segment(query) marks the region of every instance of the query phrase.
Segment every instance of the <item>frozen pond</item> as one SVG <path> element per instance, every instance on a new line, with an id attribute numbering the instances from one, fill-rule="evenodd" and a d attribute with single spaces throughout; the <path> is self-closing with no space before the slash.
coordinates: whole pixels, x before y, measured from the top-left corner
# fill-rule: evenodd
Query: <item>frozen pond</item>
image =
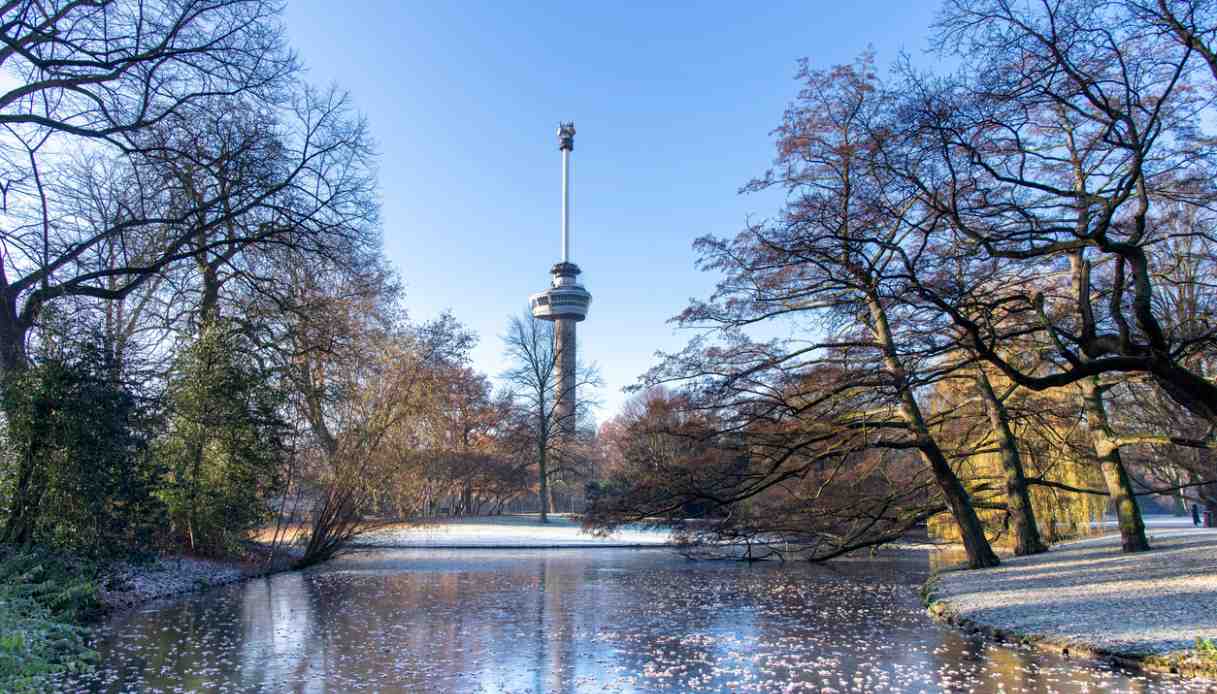
<path id="1" fill-rule="evenodd" d="M 930 622 L 915 592 L 928 571 L 925 555 L 835 562 L 825 566 L 688 562 L 666 550 L 591 550 L 398 550 L 360 553 L 309 572 L 291 573 L 154 604 L 115 616 L 101 631 L 99 646 L 105 665 L 96 675 L 62 684 L 65 691 L 144 692 L 590 692 L 1003 692 L 1205 691 L 1202 685 L 1171 678 L 1146 678 L 1022 650 L 984 645 Z"/>

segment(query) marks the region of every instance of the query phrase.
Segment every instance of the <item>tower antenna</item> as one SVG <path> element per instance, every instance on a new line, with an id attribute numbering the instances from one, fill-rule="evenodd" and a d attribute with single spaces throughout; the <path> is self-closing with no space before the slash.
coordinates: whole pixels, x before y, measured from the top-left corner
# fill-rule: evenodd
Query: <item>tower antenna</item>
<path id="1" fill-rule="evenodd" d="M 561 215 L 561 262 L 566 263 L 571 262 L 570 211 L 570 189 L 571 155 L 573 148 L 573 138 L 576 132 L 573 122 L 560 123 L 558 130 L 559 146 L 562 158 L 562 192 Z"/>

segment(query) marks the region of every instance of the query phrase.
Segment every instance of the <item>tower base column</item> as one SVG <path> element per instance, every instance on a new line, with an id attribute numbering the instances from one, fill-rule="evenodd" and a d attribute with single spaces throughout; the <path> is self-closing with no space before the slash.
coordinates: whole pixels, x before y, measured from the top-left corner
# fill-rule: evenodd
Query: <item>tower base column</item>
<path id="1" fill-rule="evenodd" d="M 569 319 L 558 319 L 555 326 L 555 351 L 558 371 L 556 387 L 557 393 L 556 413 L 559 429 L 565 435 L 575 434 L 576 394 L 576 321 Z"/>

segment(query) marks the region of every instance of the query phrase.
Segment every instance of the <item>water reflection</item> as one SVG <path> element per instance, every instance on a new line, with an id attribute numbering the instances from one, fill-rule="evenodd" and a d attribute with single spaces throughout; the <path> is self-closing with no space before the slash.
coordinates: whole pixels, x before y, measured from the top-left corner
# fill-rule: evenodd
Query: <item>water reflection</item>
<path id="1" fill-rule="evenodd" d="M 103 629 L 99 646 L 106 664 L 100 673 L 63 682 L 62 690 L 106 692 L 146 691 L 289 692 L 652 692 L 969 691 L 984 692 L 1204 690 L 1202 685 L 1169 678 L 1147 678 L 1016 649 L 984 645 L 930 623 L 914 592 L 927 573 L 925 556 L 837 562 L 828 566 L 691 563 L 661 550 L 563 550 L 543 552 L 462 552 L 436 550 L 363 554 L 302 574 L 286 574 L 119 614 Z"/>

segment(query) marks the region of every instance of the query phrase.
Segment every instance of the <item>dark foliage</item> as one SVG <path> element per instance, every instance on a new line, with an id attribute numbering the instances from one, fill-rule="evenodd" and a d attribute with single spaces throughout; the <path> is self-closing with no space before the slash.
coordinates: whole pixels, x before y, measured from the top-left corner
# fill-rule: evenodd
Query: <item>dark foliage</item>
<path id="1" fill-rule="evenodd" d="M 163 525 L 163 508 L 152 493 L 162 473 L 149 451 L 154 422 L 150 401 L 125 379 L 121 367 L 95 336 L 82 342 L 64 341 L 27 370 L 11 374 L 3 385 L 6 451 L 11 463 L 3 468 L 3 499 L 8 511 L 2 541 L 15 544 L 37 543 L 94 557 L 110 556 L 150 546 L 157 528 Z"/>

